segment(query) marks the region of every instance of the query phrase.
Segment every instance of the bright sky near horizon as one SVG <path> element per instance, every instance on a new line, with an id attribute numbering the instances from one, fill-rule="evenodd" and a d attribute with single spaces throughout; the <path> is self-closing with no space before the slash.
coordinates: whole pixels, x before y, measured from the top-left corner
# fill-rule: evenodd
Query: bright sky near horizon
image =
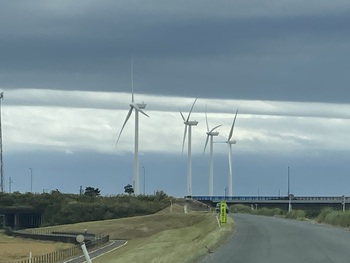
<path id="1" fill-rule="evenodd" d="M 134 118 L 130 119 L 115 150 L 115 143 L 129 108 L 131 100 L 130 61 L 134 56 L 134 79 L 135 101 L 147 103 L 146 111 L 150 118 L 140 115 L 140 189 L 142 193 L 144 176 L 146 194 L 159 189 L 176 196 L 183 196 L 186 192 L 186 155 L 181 153 L 184 126 L 178 108 L 187 114 L 195 98 L 199 97 L 191 117 L 200 122 L 193 130 L 193 194 L 204 195 L 208 193 L 209 158 L 203 151 L 206 138 L 205 109 L 207 104 L 209 126 L 221 125 L 217 142 L 227 139 L 235 111 L 239 108 L 234 134 L 237 143 L 233 148 L 233 193 L 239 195 L 285 195 L 287 187 L 287 166 L 291 167 L 292 192 L 298 195 L 350 195 L 350 164 L 348 160 L 350 149 L 350 92 L 348 88 L 350 56 L 350 1 L 289 1 L 285 0 L 249 1 L 133 1 L 0 1 L 0 90 L 5 91 L 2 107 L 5 189 L 9 190 L 9 176 L 12 180 L 12 191 L 30 191 L 30 167 L 33 172 L 33 191 L 40 192 L 54 189 L 78 193 L 80 186 L 99 187 L 104 195 L 122 193 L 125 185 L 132 182 Z M 216 143 L 214 147 L 214 194 L 223 195 L 228 182 L 227 145 Z"/>

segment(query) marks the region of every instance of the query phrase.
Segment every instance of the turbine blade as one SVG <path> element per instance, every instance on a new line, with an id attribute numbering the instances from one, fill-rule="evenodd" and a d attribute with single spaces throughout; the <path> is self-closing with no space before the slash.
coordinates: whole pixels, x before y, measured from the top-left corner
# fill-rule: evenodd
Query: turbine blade
<path id="1" fill-rule="evenodd" d="M 133 107 L 130 107 L 130 109 L 127 115 L 122 127 L 117 139 L 116 143 L 115 148 L 117 148 L 117 145 L 120 138 L 122 132 L 124 128 L 132 113 L 133 109 Z"/>
<path id="2" fill-rule="evenodd" d="M 191 114 L 195 104 L 197 100 L 197 97 L 194 101 L 194 103 L 193 103 L 190 111 L 187 119 L 187 123 L 189 121 L 190 117 Z"/>
<path id="3" fill-rule="evenodd" d="M 238 113 L 238 109 L 237 108 L 236 112 L 233 122 L 229 135 L 228 140 L 229 142 L 232 137 L 233 133 L 233 131 L 236 119 Z"/>
<path id="4" fill-rule="evenodd" d="M 182 153 L 183 155 L 184 146 L 186 138 L 187 132 L 187 125 L 185 124 L 184 134 L 182 148 Z"/>
<path id="5" fill-rule="evenodd" d="M 205 147 L 204 145 L 203 156 L 204 154 L 209 140 L 209 135 L 208 133 L 206 140 Z"/>
<path id="6" fill-rule="evenodd" d="M 219 125 L 217 126 L 212 129 L 211 129 L 209 133 L 213 132 L 213 131 L 219 127 L 223 126 L 221 125 Z"/>
<path id="7" fill-rule="evenodd" d="M 183 114 L 179 108 L 179 110 L 181 115 L 184 122 L 186 122 L 186 120 Z"/>
<path id="8" fill-rule="evenodd" d="M 132 97 L 132 103 L 134 103 L 134 91 L 133 82 L 134 76 L 132 75 L 134 75 L 133 71 L 134 71 L 133 61 L 133 57 L 132 55 L 131 64 L 131 81 Z"/>
<path id="9" fill-rule="evenodd" d="M 136 108 L 134 109 L 146 116 L 149 117 L 149 115 L 148 115 L 140 108 L 139 107 L 135 102 L 133 105 L 132 103 L 132 107 Z"/>
<path id="10" fill-rule="evenodd" d="M 205 106 L 205 114 L 206 120 L 207 132 L 209 132 L 209 128 L 207 114 L 207 103 Z"/>

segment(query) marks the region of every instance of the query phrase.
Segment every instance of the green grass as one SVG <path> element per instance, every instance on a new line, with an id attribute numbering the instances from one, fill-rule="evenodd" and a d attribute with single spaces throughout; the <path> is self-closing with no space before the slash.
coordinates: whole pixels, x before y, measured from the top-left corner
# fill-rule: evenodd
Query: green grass
<path id="1" fill-rule="evenodd" d="M 283 215 L 283 213 L 281 209 L 277 208 L 266 208 L 264 207 L 257 210 L 255 210 L 254 209 L 253 214 L 267 216 L 278 216 Z"/>
<path id="2" fill-rule="evenodd" d="M 128 218 L 109 220 L 80 223 L 68 225 L 49 227 L 47 229 L 59 231 L 82 231 L 85 229 L 92 233 L 101 234 L 109 234 L 111 239 L 125 239 L 129 242 L 124 246 L 92 261 L 95 263 L 142 262 L 153 262 L 180 263 L 191 262 L 207 253 L 205 246 L 214 248 L 231 233 L 233 232 L 233 220 L 228 216 L 228 222 L 225 227 L 219 227 L 214 213 L 208 212 L 191 212 L 184 214 L 182 206 L 175 204 L 171 213 L 168 207 L 162 211 L 152 215 L 132 217 Z"/>
<path id="3" fill-rule="evenodd" d="M 287 213 L 285 216 L 286 218 L 291 219 L 304 220 L 306 217 L 306 212 L 302 210 L 292 210 L 292 211 Z"/>
<path id="4" fill-rule="evenodd" d="M 237 204 L 230 206 L 230 211 L 236 213 L 244 213 L 251 214 L 253 210 L 252 210 L 250 206 L 240 204 Z"/>
<path id="5" fill-rule="evenodd" d="M 253 214 L 257 215 L 270 216 L 277 216 L 283 215 L 283 211 L 281 209 L 277 208 L 266 208 L 264 207 L 252 210 L 250 206 L 239 204 L 238 204 L 231 206 L 230 209 L 231 212 L 240 213 Z"/>
<path id="6" fill-rule="evenodd" d="M 320 213 L 316 219 L 318 223 L 324 223 L 327 215 L 335 211 L 332 208 L 328 207 L 323 209 L 322 209 Z"/>
<path id="7" fill-rule="evenodd" d="M 350 210 L 343 212 L 344 211 L 335 210 L 330 207 L 323 208 L 319 214 L 313 210 L 293 210 L 290 212 L 284 213 L 281 209 L 275 208 L 261 208 L 257 210 L 252 210 L 249 206 L 237 204 L 230 207 L 231 212 L 254 214 L 258 215 L 273 216 L 284 216 L 285 218 L 292 219 L 303 220 L 307 219 L 315 220 L 319 223 L 325 223 L 331 225 L 343 227 L 350 228 Z M 310 216 L 311 213 L 314 216 Z"/>
<path id="8" fill-rule="evenodd" d="M 218 226 L 214 213 L 200 213 L 203 220 L 190 226 L 166 230 L 146 238 L 137 239 L 129 241 L 127 245 L 123 247 L 96 259 L 92 262 L 97 263 L 112 263 L 127 262 L 174 263 L 181 263 L 192 262 L 208 253 L 206 247 L 213 248 L 219 245 L 221 241 L 233 231 L 233 222 L 231 218 L 228 218 L 228 223 L 222 227 L 218 227 Z M 188 219 L 198 213 L 193 213 L 191 214 L 187 214 Z"/>
<path id="9" fill-rule="evenodd" d="M 344 211 L 346 212 L 340 211 L 332 211 L 326 215 L 324 221 L 325 223 L 337 226 L 346 227 L 350 227 L 350 211 Z"/>

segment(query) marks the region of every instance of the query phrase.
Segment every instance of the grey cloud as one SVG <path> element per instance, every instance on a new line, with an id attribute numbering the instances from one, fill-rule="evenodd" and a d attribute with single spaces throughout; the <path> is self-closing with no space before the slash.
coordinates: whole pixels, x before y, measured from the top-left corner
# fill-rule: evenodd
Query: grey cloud
<path id="1" fill-rule="evenodd" d="M 21 5 L 5 3 L 0 16 L 0 28 L 2 32 L 0 42 L 0 86 L 4 88 L 44 88 L 68 90 L 129 91 L 130 83 L 130 56 L 135 54 L 135 87 L 140 93 L 178 96 L 299 101 L 325 101 L 348 102 L 346 84 L 349 80 L 346 70 L 350 65 L 345 58 L 349 56 L 349 17 L 346 9 L 336 12 L 317 12 L 313 15 L 268 15 L 258 11 L 256 15 L 237 15 L 239 9 L 248 10 L 241 2 L 233 6 L 222 0 L 222 16 L 210 10 L 211 4 L 206 1 L 207 6 L 201 6 L 201 12 L 185 11 L 183 6 L 174 4 L 167 6 L 156 1 L 151 2 L 151 8 L 130 5 L 126 2 L 105 1 L 98 5 L 92 1 L 70 5 L 66 3 L 42 5 L 38 0 Z M 192 8 L 200 3 L 196 1 Z"/>

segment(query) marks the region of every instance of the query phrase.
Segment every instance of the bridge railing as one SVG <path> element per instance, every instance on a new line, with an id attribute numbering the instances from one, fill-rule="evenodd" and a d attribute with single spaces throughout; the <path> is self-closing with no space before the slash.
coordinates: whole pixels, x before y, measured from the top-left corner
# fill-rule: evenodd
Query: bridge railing
<path id="1" fill-rule="evenodd" d="M 190 196 L 192 197 L 185 197 L 200 201 L 206 201 L 219 202 L 223 200 L 224 201 L 238 201 L 236 202 L 243 201 L 280 201 L 289 200 L 288 196 Z M 314 201 L 323 202 L 321 201 L 330 202 L 350 202 L 350 197 L 340 196 L 314 196 L 316 197 L 310 196 L 292 196 L 291 200 L 300 201 Z"/>

